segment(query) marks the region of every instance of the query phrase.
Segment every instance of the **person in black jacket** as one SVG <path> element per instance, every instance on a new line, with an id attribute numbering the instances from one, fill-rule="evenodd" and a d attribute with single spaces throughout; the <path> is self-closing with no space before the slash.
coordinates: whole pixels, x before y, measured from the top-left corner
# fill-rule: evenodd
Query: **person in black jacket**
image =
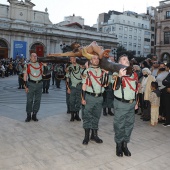
<path id="1" fill-rule="evenodd" d="M 163 85 L 166 86 L 166 90 L 165 97 L 166 98 L 165 103 L 165 116 L 166 120 L 164 124 L 162 125 L 165 127 L 170 126 L 170 73 L 167 75 L 167 76 L 162 82 Z M 170 72 L 170 62 L 169 64 L 168 62 L 166 66 L 168 71 Z"/>

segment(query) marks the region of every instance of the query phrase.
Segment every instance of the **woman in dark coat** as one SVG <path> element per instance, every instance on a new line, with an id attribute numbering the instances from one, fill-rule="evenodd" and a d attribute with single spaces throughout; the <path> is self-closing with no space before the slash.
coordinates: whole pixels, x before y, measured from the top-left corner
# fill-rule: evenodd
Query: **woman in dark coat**
<path id="1" fill-rule="evenodd" d="M 165 127 L 170 126 L 170 73 L 167 75 L 167 76 L 162 82 L 163 85 L 166 86 L 166 90 L 165 97 L 166 98 L 165 103 L 165 116 L 166 120 L 164 124 L 162 125 Z M 169 64 L 168 62 L 166 66 L 168 71 L 170 72 L 170 62 Z"/>

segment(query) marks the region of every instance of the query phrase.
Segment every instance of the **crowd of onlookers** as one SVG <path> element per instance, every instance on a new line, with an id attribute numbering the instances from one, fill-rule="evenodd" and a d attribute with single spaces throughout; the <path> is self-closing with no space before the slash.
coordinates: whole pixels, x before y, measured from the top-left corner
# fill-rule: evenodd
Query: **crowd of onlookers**
<path id="1" fill-rule="evenodd" d="M 0 77 L 4 78 L 7 77 L 15 75 L 19 74 L 18 73 L 18 68 L 17 68 L 19 63 L 21 62 L 24 63 L 27 61 L 24 59 L 18 59 L 6 58 L 4 59 L 0 59 Z"/>
<path id="2" fill-rule="evenodd" d="M 154 126 L 158 123 L 163 123 L 163 126 L 168 127 L 166 126 L 170 126 L 170 92 L 167 91 L 170 87 L 170 63 L 165 63 L 158 61 L 156 57 L 151 58 L 153 59 L 147 59 L 138 64 L 136 60 L 132 59 L 131 62 L 133 65 L 135 71 L 138 75 L 139 79 L 139 91 L 138 95 L 139 109 L 137 114 L 141 115 L 141 119 L 144 121 L 151 121 L 151 125 Z M 154 91 L 154 97 L 152 96 Z M 158 108 L 156 112 L 155 108 Z M 153 112 L 154 109 L 154 113 Z"/>

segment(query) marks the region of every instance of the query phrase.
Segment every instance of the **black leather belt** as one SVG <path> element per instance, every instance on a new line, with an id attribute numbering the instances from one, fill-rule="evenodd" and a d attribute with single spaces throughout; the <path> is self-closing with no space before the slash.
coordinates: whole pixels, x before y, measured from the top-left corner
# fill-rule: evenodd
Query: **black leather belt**
<path id="1" fill-rule="evenodd" d="M 36 80 L 38 81 L 31 80 L 27 80 L 30 82 L 37 84 L 41 82 L 43 81 L 41 80 Z"/>
<path id="2" fill-rule="evenodd" d="M 91 93 L 86 91 L 86 93 L 90 95 L 95 97 L 99 97 L 102 96 L 102 93 Z"/>
<path id="3" fill-rule="evenodd" d="M 127 100 L 119 98 L 115 96 L 113 97 L 119 101 L 126 103 L 132 103 L 136 100 L 135 99 Z"/>

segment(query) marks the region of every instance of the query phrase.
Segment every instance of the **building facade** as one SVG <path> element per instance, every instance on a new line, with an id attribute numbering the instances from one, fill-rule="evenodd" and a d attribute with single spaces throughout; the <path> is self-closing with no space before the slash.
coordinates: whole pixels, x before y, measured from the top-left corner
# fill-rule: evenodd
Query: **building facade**
<path id="1" fill-rule="evenodd" d="M 159 2 L 159 6 L 157 7 L 158 11 L 156 23 L 156 37 L 157 35 L 156 44 L 156 55 L 158 56 L 159 60 L 166 62 L 170 62 L 170 2 L 169 0 L 167 1 L 161 1 Z"/>
<path id="2" fill-rule="evenodd" d="M 157 13 L 157 9 L 155 7 L 149 6 L 151 7 L 147 7 L 147 15 L 151 16 L 150 17 L 150 23 L 151 37 L 151 53 L 152 57 L 154 55 L 156 55 L 156 47 L 155 49 L 156 41 L 156 23 Z"/>
<path id="3" fill-rule="evenodd" d="M 151 39 L 154 40 L 155 35 L 154 35 L 153 31 L 151 31 L 151 15 L 149 14 L 138 14 L 134 12 L 128 11 L 123 12 L 123 13 L 116 11 L 109 11 L 108 13 L 100 14 L 99 13 L 98 22 L 98 30 L 103 31 L 101 32 L 113 34 L 117 36 L 119 44 L 120 45 L 124 46 L 128 51 L 134 51 L 137 57 L 145 57 L 149 54 L 154 54 L 154 42 L 151 43 Z M 152 19 L 153 20 L 153 16 Z M 152 25 L 153 28 L 153 24 Z"/>
<path id="4" fill-rule="evenodd" d="M 97 41 L 99 45 L 103 46 L 105 48 L 112 48 L 117 46 L 117 38 L 113 35 L 109 35 L 105 33 L 97 32 L 96 29 L 84 29 L 87 27 L 81 26 L 75 27 L 75 24 L 63 26 L 52 23 L 49 19 L 49 14 L 46 8 L 44 12 L 38 11 L 33 10 L 34 4 L 29 0 L 22 1 L 14 0 L 8 0 L 9 5 L 0 4 L 0 58 L 13 58 L 13 59 L 22 57 L 23 58 L 29 58 L 31 52 L 36 52 L 39 57 L 43 57 L 50 53 L 54 53 L 61 52 L 61 48 L 62 44 L 69 45 L 74 41 L 76 41 L 83 45 L 88 45 L 93 41 Z"/>

